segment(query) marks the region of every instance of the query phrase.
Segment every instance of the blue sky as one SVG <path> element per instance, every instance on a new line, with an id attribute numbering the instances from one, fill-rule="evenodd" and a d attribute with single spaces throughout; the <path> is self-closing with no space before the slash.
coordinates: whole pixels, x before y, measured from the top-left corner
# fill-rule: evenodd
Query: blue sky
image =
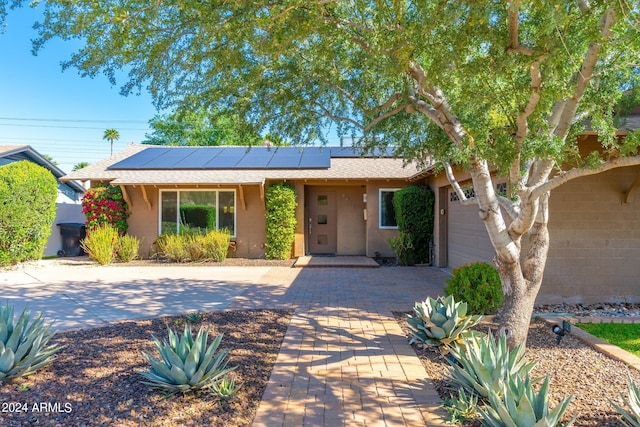
<path id="1" fill-rule="evenodd" d="M 49 44 L 35 57 L 31 52 L 31 40 L 37 36 L 31 25 L 40 17 L 39 11 L 24 7 L 9 12 L 4 33 L 0 33 L 0 145 L 30 145 L 42 154 L 50 154 L 64 171 L 69 172 L 76 163 L 84 161 L 91 163 L 110 156 L 110 143 L 102 139 L 105 128 L 115 128 L 120 133 L 120 140 L 114 142 L 114 153 L 123 149 L 131 142 L 141 143 L 149 129 L 148 122 L 157 112 L 148 94 L 125 97 L 119 94 L 119 87 L 112 87 L 106 77 L 82 78 L 74 68 L 62 72 L 60 62 L 68 58 L 74 50 L 74 44 L 57 40 Z"/>

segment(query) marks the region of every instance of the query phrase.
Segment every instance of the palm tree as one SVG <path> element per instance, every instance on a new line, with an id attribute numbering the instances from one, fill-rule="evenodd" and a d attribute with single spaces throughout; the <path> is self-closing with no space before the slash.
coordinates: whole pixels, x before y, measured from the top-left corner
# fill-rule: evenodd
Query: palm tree
<path id="1" fill-rule="evenodd" d="M 76 171 L 85 167 L 89 166 L 89 163 L 87 162 L 79 162 L 73 166 L 72 171 Z"/>
<path id="2" fill-rule="evenodd" d="M 118 131 L 112 128 L 105 130 L 103 137 L 103 140 L 109 140 L 111 144 L 111 155 L 113 155 L 113 141 L 119 139 L 119 135 Z"/>

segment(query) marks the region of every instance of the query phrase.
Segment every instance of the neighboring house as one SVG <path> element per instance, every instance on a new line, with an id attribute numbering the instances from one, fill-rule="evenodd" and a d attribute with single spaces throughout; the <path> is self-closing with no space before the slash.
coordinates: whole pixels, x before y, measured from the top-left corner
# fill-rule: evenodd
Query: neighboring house
<path id="1" fill-rule="evenodd" d="M 49 170 L 55 176 L 58 186 L 58 193 L 56 202 L 57 206 L 56 217 L 52 226 L 52 230 L 44 251 L 44 256 L 55 256 L 62 247 L 62 242 L 60 232 L 57 224 L 62 223 L 85 223 L 85 217 L 82 213 L 81 200 L 85 190 L 83 186 L 76 181 L 71 181 L 61 182 L 60 179 L 66 173 L 60 169 L 31 147 L 27 145 L 17 145 L 13 146 L 0 146 L 0 166 L 23 160 L 31 161 Z"/>
<path id="2" fill-rule="evenodd" d="M 152 256 L 153 243 L 161 232 L 176 230 L 181 227 L 180 207 L 189 204 L 207 204 L 216 208 L 216 226 L 230 229 L 236 246 L 236 256 L 252 258 L 265 257 L 265 186 L 286 182 L 296 189 L 298 207 L 296 235 L 293 252 L 294 257 L 307 254 L 364 255 L 372 257 L 378 252 L 383 256 L 393 256 L 386 240 L 397 233 L 391 202 L 394 191 L 408 185 L 419 172 L 416 167 L 383 153 L 375 156 L 361 157 L 350 148 L 330 147 L 166 147 L 131 144 L 127 149 L 110 158 L 68 175 L 64 179 L 107 183 L 120 186 L 130 207 L 129 233 L 141 238 L 141 256 Z"/>

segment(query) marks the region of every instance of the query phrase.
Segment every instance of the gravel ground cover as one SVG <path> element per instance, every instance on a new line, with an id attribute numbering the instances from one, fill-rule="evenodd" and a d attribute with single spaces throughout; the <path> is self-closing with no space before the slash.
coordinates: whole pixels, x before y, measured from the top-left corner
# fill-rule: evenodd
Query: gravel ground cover
<path id="1" fill-rule="evenodd" d="M 626 393 L 629 373 L 636 383 L 640 383 L 640 372 L 629 368 L 623 363 L 609 358 L 568 333 L 557 345 L 557 338 L 548 325 L 541 320 L 535 320 L 530 327 L 527 343 L 527 358 L 539 361 L 533 372 L 533 376 L 543 376 L 548 374 L 550 378 L 550 400 L 552 408 L 566 396 L 574 395 L 565 416 L 565 422 L 575 415 L 577 416 L 574 426 L 623 426 L 609 399 L 617 399 L 620 391 Z M 448 398 L 457 391 L 446 382 L 448 361 L 434 348 L 421 349 L 414 345 L 414 349 L 434 383 L 441 398 Z M 396 318 L 408 337 L 409 332 L 406 326 L 406 313 L 396 313 Z M 486 332 L 492 325 L 486 323 L 482 329 Z"/>
<path id="2" fill-rule="evenodd" d="M 267 383 L 292 313 L 279 310 L 248 310 L 243 311 L 220 311 L 203 313 L 202 321 L 193 325 L 194 333 L 200 326 L 209 327 L 210 336 L 224 334 L 220 348 L 229 350 L 229 366 L 238 366 L 234 374 L 242 386 L 235 399 L 228 402 L 221 402 L 208 392 L 163 398 L 162 394 L 141 383 L 142 377 L 139 373 L 149 367 L 140 350 L 158 355 L 150 336 L 166 339 L 168 326 L 182 333 L 185 316 L 164 317 L 151 320 L 125 321 L 104 327 L 58 333 L 51 341 L 64 346 L 53 363 L 29 377 L 16 379 L 0 385 L 0 426 L 44 425 L 54 426 L 250 426 Z"/>

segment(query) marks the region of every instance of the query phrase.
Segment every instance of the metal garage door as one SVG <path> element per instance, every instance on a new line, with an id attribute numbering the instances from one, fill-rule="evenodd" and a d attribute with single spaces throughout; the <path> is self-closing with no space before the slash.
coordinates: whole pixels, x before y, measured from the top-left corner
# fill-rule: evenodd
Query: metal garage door
<path id="1" fill-rule="evenodd" d="M 494 251 L 483 222 L 479 218 L 477 205 L 465 206 L 460 203 L 456 193 L 452 188 L 449 188 L 448 195 L 448 237 L 447 241 L 448 255 L 448 267 L 452 269 L 468 263 L 479 261 L 491 262 L 494 257 Z"/>

